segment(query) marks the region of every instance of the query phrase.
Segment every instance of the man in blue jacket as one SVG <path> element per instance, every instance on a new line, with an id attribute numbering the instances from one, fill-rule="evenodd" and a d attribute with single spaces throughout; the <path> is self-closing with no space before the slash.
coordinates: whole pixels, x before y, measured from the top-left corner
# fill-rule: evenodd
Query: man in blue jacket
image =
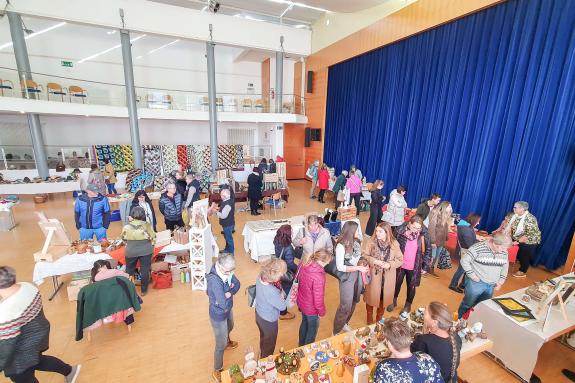
<path id="1" fill-rule="evenodd" d="M 110 223 L 110 206 L 107 197 L 99 194 L 97 186 L 93 184 L 89 184 L 84 193 L 77 198 L 75 204 L 75 216 L 76 228 L 80 231 L 80 240 L 92 240 L 95 234 L 98 241 L 107 237 L 106 231 Z"/>
<path id="2" fill-rule="evenodd" d="M 221 373 L 223 366 L 223 354 L 226 349 L 234 349 L 238 347 L 238 343 L 229 339 L 229 335 L 232 330 L 234 325 L 232 307 L 233 309 L 233 296 L 240 290 L 240 281 L 234 276 L 235 264 L 235 259 L 231 253 L 220 253 L 217 261 L 206 276 L 207 282 L 207 292 L 209 299 L 209 315 L 215 338 L 214 367 L 213 377 L 217 382 L 221 382 Z"/>

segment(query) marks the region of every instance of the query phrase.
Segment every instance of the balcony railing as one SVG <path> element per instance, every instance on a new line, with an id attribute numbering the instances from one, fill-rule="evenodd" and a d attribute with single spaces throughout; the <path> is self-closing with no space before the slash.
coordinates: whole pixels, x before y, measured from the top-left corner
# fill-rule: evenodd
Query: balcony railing
<path id="1" fill-rule="evenodd" d="M 19 79 L 18 72 L 13 68 L 0 67 L 0 96 L 44 100 L 57 102 L 115 106 L 126 106 L 126 99 L 125 86 L 120 84 L 92 81 L 33 72 L 30 73 L 33 80 Z M 281 107 L 276 108 L 276 100 L 273 95 L 265 95 L 254 93 L 226 93 L 218 92 L 216 96 L 216 107 L 219 112 L 276 113 L 305 114 L 305 98 L 291 94 L 283 94 Z M 208 93 L 198 91 L 141 87 L 135 86 L 138 108 L 175 110 L 194 111 L 208 111 Z"/>

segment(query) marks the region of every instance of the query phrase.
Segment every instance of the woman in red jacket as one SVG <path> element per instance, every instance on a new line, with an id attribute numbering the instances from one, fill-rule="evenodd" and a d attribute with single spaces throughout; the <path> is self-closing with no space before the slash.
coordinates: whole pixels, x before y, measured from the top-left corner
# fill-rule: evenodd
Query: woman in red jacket
<path id="1" fill-rule="evenodd" d="M 324 197 L 326 191 L 329 187 L 329 174 L 326 163 L 323 163 L 318 173 L 318 185 L 320 190 L 319 193 L 318 197 L 318 201 L 325 204 Z"/>
<path id="2" fill-rule="evenodd" d="M 319 326 L 319 318 L 324 316 L 326 312 L 324 300 L 325 288 L 325 276 L 324 267 L 332 260 L 332 254 L 324 250 L 320 250 L 302 259 L 301 265 L 298 273 L 299 286 L 297 294 L 297 304 L 302 314 L 302 320 L 299 331 L 299 346 L 315 342 L 315 340 Z"/>

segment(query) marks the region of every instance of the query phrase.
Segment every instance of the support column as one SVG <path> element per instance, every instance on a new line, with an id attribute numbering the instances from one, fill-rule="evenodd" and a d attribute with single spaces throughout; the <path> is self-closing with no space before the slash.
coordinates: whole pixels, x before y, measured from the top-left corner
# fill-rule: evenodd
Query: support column
<path id="1" fill-rule="evenodd" d="M 218 149 L 217 126 L 216 92 L 215 69 L 214 48 L 216 44 L 209 40 L 206 44 L 207 70 L 208 78 L 209 117 L 210 135 L 211 161 L 213 171 L 218 168 Z"/>
<path id="2" fill-rule="evenodd" d="M 130 34 L 128 30 L 121 29 L 120 33 L 122 54 L 127 104 L 130 129 L 131 144 L 132 146 L 134 167 L 138 169 L 143 169 L 142 154 L 142 150 L 140 140 L 138 121 L 135 89 L 131 48 Z"/>
<path id="3" fill-rule="evenodd" d="M 13 44 L 13 48 L 17 65 L 19 80 L 32 80 L 32 76 L 24 34 L 21 17 L 20 15 L 12 12 L 7 12 L 10 27 L 10 31 Z M 27 117 L 36 165 L 39 176 L 44 179 L 49 177 L 49 171 L 39 115 L 35 113 L 27 113 Z M 36 94 L 29 94 L 24 86 L 23 98 L 38 98 Z"/>
<path id="4" fill-rule="evenodd" d="M 283 91 L 283 61 L 284 55 L 283 50 L 276 52 L 276 83 L 275 87 L 276 97 L 276 113 L 282 113 L 283 107 L 283 99 L 282 95 Z"/>

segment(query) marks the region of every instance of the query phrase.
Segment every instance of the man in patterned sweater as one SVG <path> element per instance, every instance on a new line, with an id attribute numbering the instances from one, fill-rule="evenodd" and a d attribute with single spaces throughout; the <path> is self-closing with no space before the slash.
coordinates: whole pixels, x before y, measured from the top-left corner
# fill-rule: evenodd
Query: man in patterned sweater
<path id="1" fill-rule="evenodd" d="M 467 276 L 465 284 L 465 294 L 458 311 L 459 317 L 461 317 L 471 308 L 482 301 L 491 298 L 494 290 L 498 291 L 507 278 L 509 264 L 507 250 L 512 244 L 511 238 L 504 234 L 495 234 L 492 238 L 486 241 L 476 243 L 469 248 L 461 258 L 461 264 Z"/>

